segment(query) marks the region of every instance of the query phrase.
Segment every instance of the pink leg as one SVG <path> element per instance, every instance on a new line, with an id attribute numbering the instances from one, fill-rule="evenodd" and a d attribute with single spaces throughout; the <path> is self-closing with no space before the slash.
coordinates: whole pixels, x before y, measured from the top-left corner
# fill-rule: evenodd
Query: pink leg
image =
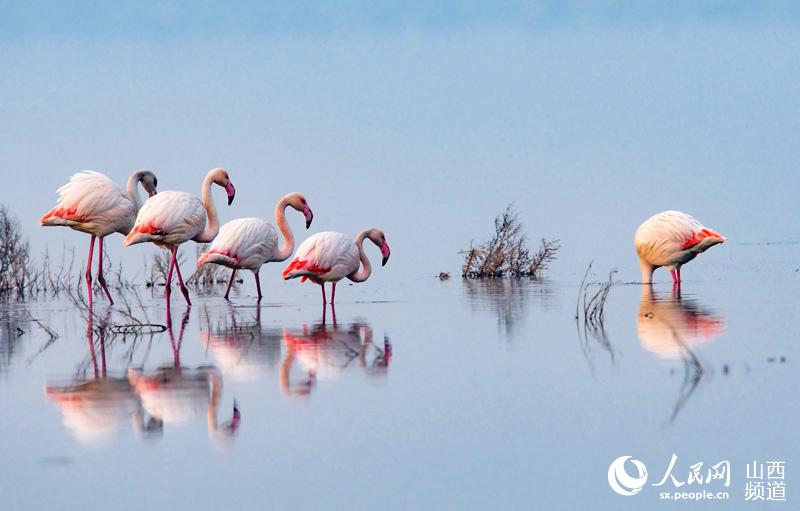
<path id="1" fill-rule="evenodd" d="M 677 275 L 677 282 L 680 284 L 682 282 L 681 275 L 681 267 L 679 266 L 676 271 Z"/>
<path id="2" fill-rule="evenodd" d="M 255 280 L 257 288 L 257 300 L 261 302 L 262 296 L 262 294 L 260 284 L 259 272 L 257 270 L 254 275 L 255 275 Z"/>
<path id="3" fill-rule="evenodd" d="M 106 282 L 103 275 L 103 256 L 104 238 L 100 236 L 99 241 L 99 250 L 98 273 L 98 281 L 101 285 L 107 296 L 111 305 L 115 304 L 107 287 Z"/>
<path id="4" fill-rule="evenodd" d="M 331 301 L 331 305 L 332 317 L 333 325 L 336 326 L 337 324 L 337 322 L 335 308 L 334 304 Z"/>
<path id="5" fill-rule="evenodd" d="M 332 285 L 331 304 L 332 308 L 333 307 L 335 300 L 335 293 L 336 287 L 336 283 L 335 281 Z"/>
<path id="6" fill-rule="evenodd" d="M 322 298 L 323 306 L 325 306 L 327 302 L 326 297 L 324 285 L 324 282 L 320 283 L 322 294 Z"/>
<path id="7" fill-rule="evenodd" d="M 171 258 L 166 278 L 165 287 L 165 296 L 167 300 L 167 304 L 169 305 L 169 301 L 171 292 L 171 281 L 173 269 L 175 265 L 176 251 L 174 248 L 171 252 Z"/>
<path id="8" fill-rule="evenodd" d="M 232 285 L 233 284 L 236 272 L 236 269 L 233 269 L 231 274 L 224 298 L 227 300 L 229 299 L 229 295 Z"/>
<path id="9" fill-rule="evenodd" d="M 675 284 L 678 283 L 678 280 L 676 272 L 674 269 L 669 270 L 673 280 L 674 285 Z"/>
<path id="10" fill-rule="evenodd" d="M 91 269 L 91 265 L 93 256 L 93 251 L 95 240 L 94 234 L 91 238 L 89 250 L 85 276 L 87 284 L 88 296 L 88 303 L 91 308 L 93 301 Z"/>
<path id="11" fill-rule="evenodd" d="M 173 260 L 175 260 L 175 268 L 177 276 L 179 283 L 180 289 L 187 303 L 187 305 L 191 306 L 191 302 L 189 296 L 188 290 L 185 285 L 183 281 L 179 265 L 177 261 L 177 253 L 178 247 L 176 247 L 172 250 L 174 250 Z"/>

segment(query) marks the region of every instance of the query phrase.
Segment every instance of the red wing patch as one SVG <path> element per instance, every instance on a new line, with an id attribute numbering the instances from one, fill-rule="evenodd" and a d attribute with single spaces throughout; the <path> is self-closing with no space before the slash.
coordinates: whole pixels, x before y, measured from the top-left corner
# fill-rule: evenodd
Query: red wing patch
<path id="1" fill-rule="evenodd" d="M 131 233 L 132 234 L 140 233 L 145 234 L 164 234 L 153 222 L 149 222 L 144 224 L 139 224 L 134 227 Z"/>
<path id="2" fill-rule="evenodd" d="M 315 264 L 308 265 L 308 261 L 302 261 L 297 258 L 290 263 L 282 273 L 282 277 L 285 278 L 290 273 L 297 270 L 303 270 L 319 274 L 330 272 L 330 268 L 324 268 L 320 267 Z M 307 276 L 303 276 L 301 279 L 301 282 L 305 282 L 307 280 Z"/>
<path id="3" fill-rule="evenodd" d="M 703 229 L 700 231 L 695 233 L 681 245 L 681 248 L 685 250 L 694 246 L 698 244 L 703 240 L 710 237 L 717 238 L 722 238 L 722 236 L 708 229 Z"/>
<path id="4" fill-rule="evenodd" d="M 66 208 L 61 206 L 52 209 L 51 211 L 46 214 L 40 219 L 40 223 L 44 223 L 49 219 L 54 217 L 77 222 L 83 222 L 87 221 L 85 217 L 77 214 L 77 208 Z"/>

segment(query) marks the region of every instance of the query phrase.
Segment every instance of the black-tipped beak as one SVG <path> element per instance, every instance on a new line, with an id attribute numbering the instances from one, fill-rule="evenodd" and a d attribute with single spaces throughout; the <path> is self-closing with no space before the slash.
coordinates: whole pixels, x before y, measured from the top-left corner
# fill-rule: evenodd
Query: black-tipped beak
<path id="1" fill-rule="evenodd" d="M 152 197 L 156 195 L 157 193 L 157 189 L 156 191 L 155 189 L 150 192 L 149 193 L 149 197 Z"/>
<path id="2" fill-rule="evenodd" d="M 383 257 L 382 258 L 382 266 L 385 266 L 389 259 L 391 253 L 388 244 L 384 241 L 380 248 L 381 253 Z"/>
<path id="3" fill-rule="evenodd" d="M 306 220 L 306 229 L 307 229 L 311 226 L 313 219 L 313 213 L 310 208 L 306 205 L 304 208 L 303 212 Z"/>
<path id="4" fill-rule="evenodd" d="M 235 197 L 235 189 L 232 183 L 229 181 L 225 188 L 227 194 L 228 200 L 228 205 L 231 205 Z"/>

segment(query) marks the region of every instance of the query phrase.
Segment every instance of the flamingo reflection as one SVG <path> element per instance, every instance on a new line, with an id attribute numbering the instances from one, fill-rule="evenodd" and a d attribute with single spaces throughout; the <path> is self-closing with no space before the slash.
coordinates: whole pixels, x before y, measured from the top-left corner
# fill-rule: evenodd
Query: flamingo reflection
<path id="1" fill-rule="evenodd" d="M 298 331 L 284 330 L 283 337 L 284 357 L 280 367 L 279 380 L 281 391 L 288 396 L 309 396 L 319 379 L 334 378 L 349 367 L 358 367 L 369 377 L 380 379 L 387 377 L 392 354 L 392 347 L 388 337 L 384 337 L 382 346 L 376 345 L 373 339 L 374 334 L 370 325 L 364 322 L 355 322 L 348 326 L 328 325 L 323 321 L 311 327 L 304 326 Z M 296 363 L 302 378 L 293 378 L 292 371 Z"/>
<path id="2" fill-rule="evenodd" d="M 705 308 L 695 300 L 682 297 L 679 286 L 675 287 L 669 295 L 659 295 L 653 292 L 652 286 L 643 286 L 637 325 L 638 337 L 645 348 L 665 359 L 682 361 L 685 376 L 670 420 L 675 419 L 682 408 L 694 392 L 705 374 L 705 368 L 693 349 L 699 345 L 710 342 L 720 336 L 726 330 L 726 320 L 724 316 L 715 314 Z"/>
<path id="3" fill-rule="evenodd" d="M 261 381 L 269 371 L 275 369 L 280 363 L 282 332 L 279 328 L 266 329 L 261 326 L 260 307 L 256 307 L 254 321 L 248 321 L 239 316 L 233 306 L 229 305 L 228 313 L 213 324 L 207 310 L 205 312 L 205 320 L 200 322 L 200 333 L 201 341 L 212 354 L 226 377 L 230 377 L 237 381 Z"/>
<path id="4" fill-rule="evenodd" d="M 151 415 L 168 424 L 180 424 L 190 421 L 206 411 L 209 435 L 214 436 L 232 436 L 237 432 L 241 418 L 236 401 L 234 401 L 231 421 L 220 426 L 217 419 L 217 410 L 221 399 L 222 387 L 222 375 L 216 367 L 208 365 L 191 368 L 182 366 L 180 360 L 180 352 L 191 309 L 189 306 L 183 314 L 177 343 L 173 333 L 171 317 L 167 312 L 167 330 L 173 353 L 173 363 L 149 372 L 130 368 L 128 378 L 141 400 L 143 408 Z"/>
<path id="5" fill-rule="evenodd" d="M 141 437 L 148 438 L 159 436 L 162 430 L 162 422 L 153 416 L 148 418 L 143 410 L 138 396 L 127 378 L 109 375 L 106 362 L 106 331 L 105 324 L 108 320 L 108 314 L 97 331 L 100 360 L 99 365 L 94 339 L 93 314 L 89 314 L 87 324 L 87 340 L 93 371 L 92 377 L 80 376 L 65 386 L 49 382 L 45 386 L 45 395 L 59 407 L 64 419 L 64 423 L 80 441 L 87 443 L 106 440 L 112 437 L 123 422 L 132 419 L 134 429 Z"/>
<path id="6" fill-rule="evenodd" d="M 694 346 L 712 341 L 724 333 L 726 326 L 725 317 L 713 313 L 705 308 L 694 299 L 683 298 L 677 287 L 668 295 L 654 293 L 651 286 L 643 286 L 637 325 L 638 336 L 645 348 L 665 359 L 679 359 Z"/>

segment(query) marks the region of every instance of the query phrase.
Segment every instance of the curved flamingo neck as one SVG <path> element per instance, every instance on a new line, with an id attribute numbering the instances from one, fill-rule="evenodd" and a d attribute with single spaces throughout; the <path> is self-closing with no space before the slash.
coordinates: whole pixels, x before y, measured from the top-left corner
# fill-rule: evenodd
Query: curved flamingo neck
<path id="1" fill-rule="evenodd" d="M 292 255 L 295 245 L 295 241 L 293 233 L 286 219 L 285 210 L 288 205 L 288 196 L 284 196 L 277 204 L 275 210 L 274 215 L 276 223 L 284 238 L 284 242 L 280 248 L 276 253 L 273 260 L 277 262 L 286 260 Z"/>
<path id="2" fill-rule="evenodd" d="M 201 243 L 205 243 L 213 241 L 216 237 L 219 231 L 219 224 L 218 217 L 211 193 L 211 187 L 213 180 L 212 172 L 207 175 L 203 182 L 201 200 L 206 210 L 207 216 L 207 223 L 203 232 L 197 236 L 194 240 Z"/>
<path id="3" fill-rule="evenodd" d="M 138 212 L 142 205 L 138 190 L 137 184 L 141 179 L 141 171 L 136 171 L 131 174 L 127 182 L 127 194 L 130 199 L 134 205 L 135 212 L 139 213 Z"/>
<path id="4" fill-rule="evenodd" d="M 361 265 L 361 268 L 347 277 L 354 282 L 362 282 L 367 280 L 371 274 L 371 265 L 363 248 L 363 241 L 369 232 L 368 230 L 360 233 L 356 238 L 355 243 L 359 252 L 359 257 Z"/>

